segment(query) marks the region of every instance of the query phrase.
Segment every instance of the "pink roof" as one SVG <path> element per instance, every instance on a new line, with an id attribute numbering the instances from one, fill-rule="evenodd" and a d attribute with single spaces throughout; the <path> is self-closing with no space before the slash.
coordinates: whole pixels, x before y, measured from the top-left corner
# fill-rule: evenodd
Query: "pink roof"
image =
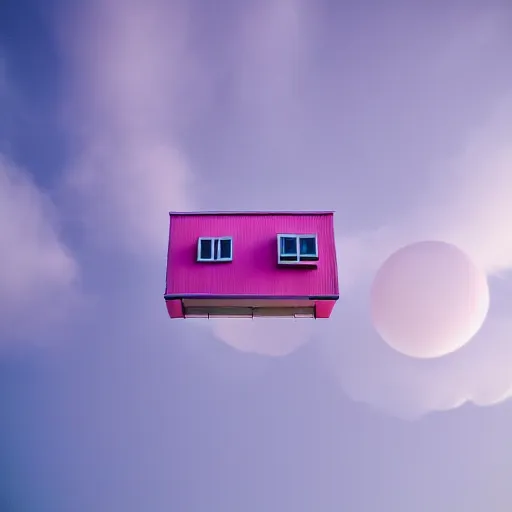
<path id="1" fill-rule="evenodd" d="M 335 213 L 334 211 L 207 211 L 185 212 L 172 212 L 171 210 L 170 215 L 178 216 L 187 215 L 261 215 L 327 215 L 331 215 Z"/>

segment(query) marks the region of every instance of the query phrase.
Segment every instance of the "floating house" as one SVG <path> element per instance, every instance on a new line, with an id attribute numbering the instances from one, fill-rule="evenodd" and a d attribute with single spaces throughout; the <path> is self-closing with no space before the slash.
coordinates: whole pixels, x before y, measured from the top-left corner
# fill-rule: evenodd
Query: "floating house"
<path id="1" fill-rule="evenodd" d="M 335 240 L 332 212 L 171 212 L 165 295 L 166 305 L 170 318 L 269 317 L 314 318 L 329 318 L 339 295 Z"/>

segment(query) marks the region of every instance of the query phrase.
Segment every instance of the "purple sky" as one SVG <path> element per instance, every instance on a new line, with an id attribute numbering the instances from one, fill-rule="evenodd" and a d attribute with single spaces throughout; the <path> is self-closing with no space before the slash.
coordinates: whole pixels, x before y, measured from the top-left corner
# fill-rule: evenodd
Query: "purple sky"
<path id="1" fill-rule="evenodd" d="M 0 385 L 3 420 L 0 424 L 0 510 L 40 512 L 285 512 L 509 512 L 512 505 L 512 451 L 510 447 L 512 375 L 512 229 L 512 66 L 512 4 L 508 2 L 372 2 L 368 3 L 291 0 L 234 1 L 90 0 L 82 10 L 65 1 L 3 0 L 0 4 Z M 332 319 L 324 322 L 169 321 L 163 302 L 168 210 L 335 209 L 341 294 Z M 392 351 L 375 334 L 369 322 L 368 289 L 375 271 L 390 253 L 407 243 L 432 237 L 459 245 L 488 274 L 491 296 L 490 314 L 480 333 L 465 348 L 439 360 L 415 361 Z"/>

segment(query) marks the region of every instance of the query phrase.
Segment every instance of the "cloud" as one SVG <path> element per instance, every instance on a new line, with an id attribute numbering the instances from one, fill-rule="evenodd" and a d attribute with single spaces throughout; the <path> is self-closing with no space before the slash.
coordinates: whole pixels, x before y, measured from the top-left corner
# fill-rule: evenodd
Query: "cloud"
<path id="1" fill-rule="evenodd" d="M 168 210 L 193 208 L 191 188 L 195 181 L 176 136 L 195 114 L 208 82 L 196 79 L 202 71 L 186 48 L 188 20 L 186 10 L 159 0 L 148 1 L 91 1 L 85 9 L 69 5 L 58 19 L 58 36 L 63 60 L 64 96 L 61 107 L 73 157 L 55 190 L 43 191 L 33 181 L 29 171 L 21 170 L 0 154 L 0 242 L 3 249 L 0 255 L 0 306 L 2 310 L 0 325 L 2 340 L 26 338 L 42 341 L 46 336 L 76 338 L 76 332 L 70 333 L 63 325 L 79 328 L 93 320 L 99 331 L 117 318 L 120 294 L 129 292 L 136 296 L 158 298 L 158 306 L 151 302 L 153 313 L 160 304 L 163 316 L 163 280 L 168 230 Z M 8 80 L 6 61 L 0 48 L 0 102 L 14 103 L 17 111 L 24 109 Z M 136 314 L 141 302 L 133 300 L 133 319 L 141 320 Z M 74 250 L 68 248 L 61 234 L 65 229 Z M 190 95 L 190 101 L 182 101 L 184 90 Z M 70 313 L 80 312 L 79 319 Z"/>
<path id="2" fill-rule="evenodd" d="M 70 312 L 70 307 L 77 298 L 77 289 L 79 274 L 79 266 L 60 235 L 57 211 L 49 196 L 39 189 L 32 180 L 27 172 L 18 168 L 4 156 L 0 155 L 0 245 L 1 249 L 0 254 L 0 307 L 2 311 L 0 318 L 0 330 L 3 340 L 11 340 L 38 334 L 38 339 L 45 338 L 42 330 L 63 321 Z"/>
<path id="3" fill-rule="evenodd" d="M 383 260 L 399 247 L 415 241 L 430 239 L 449 240 L 471 255 L 472 259 L 491 276 L 512 267 L 512 232 L 508 228 L 512 214 L 512 204 L 508 199 L 508 191 L 512 189 L 512 149 L 507 141 L 512 129 L 512 95 L 498 101 L 485 123 L 470 133 L 463 149 L 459 154 L 444 162 L 439 162 L 430 170 L 434 180 L 418 199 L 418 206 L 392 224 L 350 236 L 338 236 L 338 252 L 345 255 L 346 265 L 339 270 L 345 275 L 347 286 L 362 275 L 374 272 Z"/>
<path id="4" fill-rule="evenodd" d="M 185 210 L 193 208 L 191 188 L 193 181 L 188 161 L 179 149 L 175 131 L 196 107 L 195 102 L 182 99 L 194 94 L 197 102 L 202 90 L 195 85 L 199 68 L 185 54 L 188 22 L 186 12 L 161 0 L 142 1 L 97 1 L 89 2 L 86 10 L 75 10 L 70 13 L 62 31 L 63 43 L 66 47 L 67 68 L 72 78 L 68 81 L 68 123 L 73 137 L 77 156 L 67 175 L 65 194 L 73 199 L 69 201 L 77 217 L 84 219 L 87 239 L 107 247 L 116 245 L 138 255 L 160 256 L 166 245 L 169 209 Z M 81 29 L 75 31 L 79 17 Z"/>
<path id="5" fill-rule="evenodd" d="M 347 307 L 339 312 L 336 319 L 338 325 L 351 321 L 352 328 L 341 331 L 339 337 L 329 336 L 325 344 L 329 356 L 326 360 L 338 377 L 345 392 L 354 400 L 366 403 L 403 418 L 414 419 L 432 411 L 443 411 L 458 407 L 468 402 L 483 406 L 498 403 L 509 397 L 512 387 L 509 370 L 512 353 L 510 349 L 510 330 L 512 324 L 508 319 L 491 317 L 471 342 L 457 352 L 436 360 L 416 360 L 397 353 L 383 343 L 373 330 L 365 303 L 365 297 L 359 297 L 358 302 L 351 308 Z M 352 321 L 355 316 L 358 320 L 357 324 Z"/>
<path id="6" fill-rule="evenodd" d="M 313 332 L 312 324 L 301 319 L 292 320 L 276 318 L 250 320 L 244 319 L 216 319 L 211 321 L 214 336 L 240 351 L 277 357 L 289 355 L 311 339 Z"/>
<path id="7" fill-rule="evenodd" d="M 413 417 L 429 411 L 451 409 L 469 401 L 479 405 L 490 405 L 508 398 L 512 391 L 512 379 L 507 369 L 512 363 L 511 339 L 512 321 L 493 309 L 493 292 L 496 282 L 493 278 L 512 268 L 512 234 L 510 228 L 512 205 L 508 198 L 512 185 L 512 153 L 507 134 L 512 133 L 512 98 L 506 98 L 497 104 L 495 110 L 484 125 L 471 133 L 461 154 L 440 165 L 435 171 L 436 181 L 425 193 L 416 210 L 392 225 L 350 237 L 338 237 L 341 288 L 345 291 L 345 300 L 337 308 L 342 311 L 334 320 L 332 330 L 339 329 L 341 334 L 337 336 L 330 332 L 326 340 L 330 361 L 335 361 L 335 370 L 348 394 L 356 400 L 370 403 L 399 415 Z M 381 263 L 393 252 L 409 242 L 436 239 L 454 243 L 464 250 L 490 276 L 491 308 L 486 322 L 481 330 L 466 347 L 439 361 L 415 361 L 399 355 L 384 345 L 372 328 L 369 313 L 369 286 Z M 344 323 L 350 324 L 349 332 L 343 334 Z M 510 292 L 500 299 L 511 301 Z M 350 301 L 352 307 L 347 308 L 346 301 Z"/>
<path id="8" fill-rule="evenodd" d="M 472 133 L 462 154 L 446 165 L 446 179 L 440 184 L 438 197 L 432 197 L 434 203 L 442 206 L 434 210 L 435 214 L 430 214 L 432 223 L 437 222 L 445 225 L 443 229 L 456 243 L 470 252 L 475 260 L 490 274 L 502 271 L 512 267 L 512 233 L 508 228 L 512 214 L 512 207 L 507 191 L 512 190 L 512 151 L 508 139 L 508 135 L 512 129 L 512 95 L 498 103 L 493 113 L 483 127 Z M 424 213 L 420 219 L 425 223 L 428 213 Z"/>

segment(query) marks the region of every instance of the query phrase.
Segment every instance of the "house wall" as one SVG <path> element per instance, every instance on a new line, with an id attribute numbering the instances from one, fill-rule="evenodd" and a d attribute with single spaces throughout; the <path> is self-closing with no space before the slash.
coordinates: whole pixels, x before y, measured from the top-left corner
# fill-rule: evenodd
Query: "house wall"
<path id="1" fill-rule="evenodd" d="M 339 293 L 333 221 L 332 213 L 291 215 L 281 214 L 217 214 L 171 214 L 166 294 L 260 295 L 267 296 L 333 296 Z M 277 266 L 277 237 L 278 233 L 317 234 L 318 238 L 319 260 L 315 269 L 281 267 Z M 213 237 L 229 236 L 233 238 L 233 261 L 225 263 L 197 263 L 197 241 L 199 237 Z"/>

